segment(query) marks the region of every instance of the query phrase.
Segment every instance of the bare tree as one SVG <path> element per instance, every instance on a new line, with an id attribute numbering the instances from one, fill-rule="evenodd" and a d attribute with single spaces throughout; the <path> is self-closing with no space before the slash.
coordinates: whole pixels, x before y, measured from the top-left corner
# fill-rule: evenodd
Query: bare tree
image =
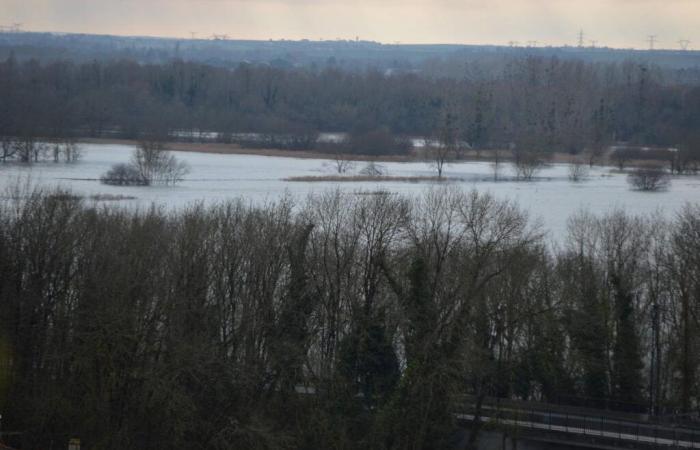
<path id="1" fill-rule="evenodd" d="M 628 165 L 631 159 L 633 159 L 633 151 L 629 149 L 625 148 L 616 148 L 611 155 L 611 159 L 615 164 L 620 171 L 624 171 L 626 166 Z"/>
<path id="2" fill-rule="evenodd" d="M 17 150 L 14 139 L 8 136 L 2 136 L 0 139 L 0 148 L 2 152 L 1 158 L 3 163 L 14 156 Z"/>
<path id="3" fill-rule="evenodd" d="M 32 134 L 27 134 L 18 137 L 13 143 L 14 149 L 14 153 L 19 161 L 23 163 L 31 163 L 38 160 L 39 157 L 42 153 L 41 145 Z"/>
<path id="4" fill-rule="evenodd" d="M 544 166 L 544 158 L 538 152 L 525 150 L 516 149 L 514 152 L 513 166 L 517 180 L 531 181 L 535 176 Z"/>
<path id="5" fill-rule="evenodd" d="M 498 182 L 503 164 L 503 156 L 501 151 L 497 149 L 493 153 L 493 158 L 491 163 L 491 167 L 493 175 L 493 180 Z"/>
<path id="6" fill-rule="evenodd" d="M 132 157 L 131 164 L 138 172 L 143 180 L 148 184 L 175 184 L 181 181 L 190 171 L 189 166 L 185 163 L 177 160 L 170 152 L 166 151 L 163 143 L 158 141 L 145 141 L 140 143 Z"/>
<path id="7" fill-rule="evenodd" d="M 74 139 L 66 138 L 68 139 L 56 139 L 49 143 L 48 146 L 54 162 L 60 162 L 62 159 L 66 162 L 73 163 L 78 161 L 82 156 L 82 151 L 80 147 Z"/>
<path id="8" fill-rule="evenodd" d="M 582 159 L 576 157 L 569 165 L 569 173 L 568 177 L 570 181 L 575 182 L 579 182 L 584 181 L 588 178 L 589 174 L 589 169 Z"/>
<path id="9" fill-rule="evenodd" d="M 343 152 L 341 148 L 337 148 L 333 153 L 332 166 L 338 174 L 344 174 L 348 172 L 354 168 L 355 164 L 351 159 L 349 159 L 348 155 Z"/>
<path id="10" fill-rule="evenodd" d="M 432 165 L 437 172 L 438 178 L 442 178 L 445 165 L 455 158 L 458 152 L 459 140 L 459 133 L 457 123 L 457 117 L 450 107 L 443 113 L 442 122 L 437 133 L 437 143 L 430 145 L 426 142 L 426 147 L 427 153 Z"/>
<path id="11" fill-rule="evenodd" d="M 82 158 L 83 151 L 81 147 L 75 140 L 71 139 L 64 140 L 63 152 L 65 161 L 71 163 L 76 162 Z"/>
<path id="12" fill-rule="evenodd" d="M 600 159 L 604 153 L 604 148 L 598 145 L 591 148 L 584 152 L 587 157 L 588 161 L 588 165 L 592 168 Z"/>

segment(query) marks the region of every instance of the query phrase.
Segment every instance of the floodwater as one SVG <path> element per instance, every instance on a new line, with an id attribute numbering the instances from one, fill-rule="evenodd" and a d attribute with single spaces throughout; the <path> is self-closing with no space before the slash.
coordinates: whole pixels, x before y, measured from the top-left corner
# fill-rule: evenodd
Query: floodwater
<path id="1" fill-rule="evenodd" d="M 289 158 L 247 155 L 229 155 L 177 152 L 175 156 L 189 164 L 192 170 L 183 182 L 175 186 L 130 187 L 101 185 L 98 178 L 114 164 L 129 161 L 133 146 L 91 144 L 82 146 L 83 159 L 73 164 L 47 162 L 26 166 L 15 164 L 0 164 L 0 193 L 19 180 L 30 180 L 35 186 L 68 188 L 77 194 L 88 196 L 97 195 L 130 196 L 136 199 L 113 201 L 109 204 L 144 207 L 155 203 L 171 209 L 181 208 L 198 201 L 210 204 L 240 197 L 256 202 L 276 199 L 286 194 L 302 200 L 309 194 L 337 188 L 349 193 L 381 191 L 409 195 L 417 195 L 437 184 L 433 182 L 286 182 L 287 177 L 333 175 L 333 169 L 328 160 Z M 491 193 L 498 198 L 515 201 L 555 237 L 564 235 L 568 218 L 582 208 L 597 214 L 620 208 L 631 214 L 660 213 L 671 217 L 686 203 L 700 201 L 700 177 L 674 177 L 668 191 L 650 193 L 630 190 L 625 174 L 613 173 L 609 167 L 594 167 L 587 182 L 573 183 L 568 180 L 568 166 L 561 164 L 548 166 L 539 173 L 537 180 L 530 182 L 513 181 L 510 168 L 503 166 L 502 180 L 494 182 L 490 163 L 484 162 L 461 162 L 446 166 L 444 176 L 461 180 L 450 183 L 468 190 L 473 189 Z M 421 162 L 399 163 L 382 163 L 390 176 L 434 176 L 435 172 L 429 164 Z M 364 163 L 357 163 L 355 170 L 360 170 Z"/>

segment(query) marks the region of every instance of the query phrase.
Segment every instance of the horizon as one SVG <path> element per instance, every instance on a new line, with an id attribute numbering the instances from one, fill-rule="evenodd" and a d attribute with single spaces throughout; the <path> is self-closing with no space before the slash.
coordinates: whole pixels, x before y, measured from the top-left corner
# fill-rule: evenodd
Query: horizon
<path id="1" fill-rule="evenodd" d="M 0 24 L 0 35 L 7 34 L 50 34 L 60 36 L 95 36 L 134 39 L 158 39 L 178 41 L 227 42 L 328 42 L 352 42 L 369 43 L 386 46 L 445 46 L 468 47 L 491 47 L 529 49 L 572 49 L 595 50 L 631 51 L 640 52 L 673 52 L 684 51 L 693 53 L 700 52 L 700 48 L 694 48 L 690 46 L 686 49 L 662 46 L 657 43 L 653 49 L 641 47 L 623 47 L 598 44 L 594 46 L 588 44 L 581 47 L 575 43 L 548 43 L 536 41 L 522 42 L 518 41 L 498 42 L 486 42 L 480 43 L 448 41 L 442 42 L 435 42 L 431 41 L 421 42 L 383 41 L 378 40 L 364 39 L 359 35 L 354 38 L 346 37 L 308 39 L 310 38 L 276 38 L 232 36 L 225 33 L 217 35 L 227 37 L 223 39 L 216 39 L 215 35 L 201 36 L 186 36 L 151 34 L 130 34 L 90 32 L 82 32 L 59 30 L 49 30 L 27 29 L 23 27 L 17 32 L 11 31 L 9 26 Z"/>
<path id="2" fill-rule="evenodd" d="M 655 36 L 654 50 L 682 50 L 681 40 L 700 42 L 696 25 L 700 17 L 700 4 L 691 0 L 595 0 L 584 5 L 572 5 L 563 0 L 467 0 L 463 1 L 449 0 L 410 0 L 401 4 L 396 0 L 388 0 L 380 4 L 367 0 L 344 2 L 337 0 L 156 0 L 138 4 L 132 0 L 86 2 L 82 0 L 2 0 L 6 4 L 0 13 L 0 25 L 23 24 L 22 29 L 35 32 L 190 39 L 192 31 L 203 41 L 215 34 L 228 35 L 231 40 L 304 40 L 315 41 L 356 40 L 379 42 L 384 44 L 429 45 L 484 45 L 507 46 L 513 41 L 525 47 L 578 47 L 580 30 L 584 30 L 583 47 L 646 50 L 650 49 L 649 36 Z"/>

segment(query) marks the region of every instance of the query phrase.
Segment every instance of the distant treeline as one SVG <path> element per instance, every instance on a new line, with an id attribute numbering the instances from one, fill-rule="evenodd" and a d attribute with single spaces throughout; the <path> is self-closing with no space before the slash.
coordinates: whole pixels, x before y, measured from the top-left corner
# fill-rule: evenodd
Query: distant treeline
<path id="1" fill-rule="evenodd" d="M 294 205 L 288 199 L 254 208 L 246 200 L 208 208 L 197 206 L 171 215 L 155 208 L 138 212 L 83 203 L 68 193 L 11 193 L 0 209 L 0 411 L 10 444 L 25 449 L 65 447 L 69 438 L 79 437 L 87 448 L 132 449 L 446 448 L 455 426 L 454 416 L 468 393 L 478 402 L 486 396 L 614 407 L 632 412 L 698 413 L 700 389 L 700 207 L 688 206 L 669 222 L 658 217 L 632 217 L 616 211 L 600 217 L 581 213 L 571 218 L 568 236 L 553 250 L 519 208 L 482 194 L 438 189 L 411 199 L 382 194 L 353 196 L 333 191 Z"/>
<path id="2" fill-rule="evenodd" d="M 223 139 L 236 133 L 250 132 L 286 136 L 297 146 L 312 146 L 318 131 L 342 131 L 365 135 L 382 129 L 395 135 L 438 136 L 445 117 L 449 114 L 462 142 L 476 148 L 516 146 L 525 149 L 573 152 L 600 149 L 613 142 L 697 149 L 700 131 L 700 84 L 679 81 L 681 72 L 637 63 L 597 64 L 552 58 L 508 57 L 494 69 L 473 77 L 480 67 L 468 67 L 463 77 L 425 77 L 414 74 L 387 75 L 376 72 L 349 73 L 337 70 L 283 69 L 245 64 L 229 69 L 179 61 L 160 65 L 144 65 L 129 61 L 77 64 L 66 62 L 43 64 L 33 61 L 21 63 L 12 58 L 0 63 L 0 136 L 97 136 L 137 138 L 145 134 L 170 134 L 200 130 L 220 132 Z M 398 145 L 388 151 L 399 151 L 406 146 Z"/>

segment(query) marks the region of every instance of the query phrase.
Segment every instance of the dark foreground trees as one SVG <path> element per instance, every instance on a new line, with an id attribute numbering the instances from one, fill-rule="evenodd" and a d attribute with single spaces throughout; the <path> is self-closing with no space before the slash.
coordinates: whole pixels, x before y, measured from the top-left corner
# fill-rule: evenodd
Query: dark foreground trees
<path id="1" fill-rule="evenodd" d="M 445 448 L 456 427 L 451 413 L 465 393 L 478 401 L 489 396 L 555 401 L 585 397 L 604 406 L 611 398 L 622 408 L 674 408 L 690 412 L 698 410 L 699 277 L 700 210 L 689 205 L 673 224 L 652 217 L 636 218 L 617 212 L 601 217 L 582 214 L 571 220 L 570 234 L 558 252 L 551 252 L 518 207 L 481 194 L 439 189 L 414 200 L 387 195 L 357 196 L 331 192 L 296 205 L 287 199 L 254 207 L 242 201 L 206 208 L 196 205 L 175 215 L 154 208 L 138 212 L 93 206 L 61 193 L 37 193 L 4 203 L 0 212 L 0 402 L 4 430 L 20 431 L 12 443 L 20 448 L 51 448 L 78 436 L 89 448 L 263 448 Z"/>

